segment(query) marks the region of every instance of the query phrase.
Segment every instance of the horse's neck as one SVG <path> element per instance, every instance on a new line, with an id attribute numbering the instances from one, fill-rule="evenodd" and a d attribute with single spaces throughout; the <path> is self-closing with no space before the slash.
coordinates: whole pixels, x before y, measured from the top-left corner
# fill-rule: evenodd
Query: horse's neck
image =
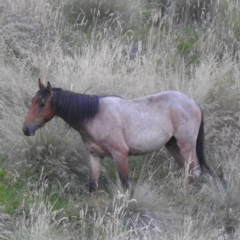
<path id="1" fill-rule="evenodd" d="M 55 91 L 53 98 L 53 103 L 55 114 L 61 118 L 68 124 L 72 127 L 76 129 L 85 124 L 87 121 L 95 116 L 99 109 L 99 99 L 97 96 L 93 96 L 81 94 L 79 94 L 67 91 L 62 91 L 62 90 L 59 92 Z"/>
<path id="2" fill-rule="evenodd" d="M 61 118 L 68 124 L 71 126 L 71 123 L 68 112 L 68 108 L 70 111 L 70 108 L 68 100 L 69 99 L 67 96 L 68 92 L 64 91 L 60 89 L 56 89 L 54 90 L 53 99 L 53 107 L 55 115 Z"/>
<path id="3" fill-rule="evenodd" d="M 61 102 L 57 102 L 54 107 L 55 109 L 54 108 L 55 114 L 55 116 L 59 117 L 65 121 L 65 122 L 71 126 L 71 124 L 70 124 L 68 116 L 62 111 L 61 106 L 62 103 Z"/>

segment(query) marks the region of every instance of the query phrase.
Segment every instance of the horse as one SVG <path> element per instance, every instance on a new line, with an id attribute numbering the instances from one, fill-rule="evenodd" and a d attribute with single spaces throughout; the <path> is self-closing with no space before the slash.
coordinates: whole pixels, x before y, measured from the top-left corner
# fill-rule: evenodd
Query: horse
<path id="1" fill-rule="evenodd" d="M 48 81 L 46 87 L 39 78 L 38 83 L 39 89 L 32 99 L 30 108 L 24 121 L 22 131 L 26 136 L 30 136 L 34 135 L 36 130 L 42 127 L 55 116 L 62 118 L 68 125 L 80 133 L 83 142 L 89 154 L 90 170 L 90 193 L 94 193 L 97 190 L 101 164 L 104 157 L 109 157 L 113 159 L 117 168 L 123 189 L 128 189 L 130 183 L 129 179 L 128 158 L 129 155 L 141 155 L 153 152 L 161 149 L 164 145 L 180 166 L 186 168 L 189 175 L 198 178 L 202 173 L 203 166 L 209 169 L 205 161 L 204 152 L 204 129 L 203 112 L 196 102 L 182 93 L 175 91 L 166 91 L 138 99 L 130 100 L 126 100 L 117 96 L 103 96 L 82 94 L 64 90 L 60 88 L 53 88 Z"/>

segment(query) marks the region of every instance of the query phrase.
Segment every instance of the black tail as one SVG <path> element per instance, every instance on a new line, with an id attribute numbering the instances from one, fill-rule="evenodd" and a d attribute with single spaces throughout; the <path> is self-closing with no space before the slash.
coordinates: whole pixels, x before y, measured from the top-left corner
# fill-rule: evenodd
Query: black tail
<path id="1" fill-rule="evenodd" d="M 204 122 L 203 113 L 201 109 L 201 115 L 202 113 L 200 128 L 199 126 L 199 131 L 197 139 L 196 151 L 199 163 L 199 164 L 202 170 L 203 166 L 205 166 L 207 168 L 210 173 L 212 173 L 211 169 L 208 166 L 205 161 L 204 146 L 205 139 L 204 134 Z"/>

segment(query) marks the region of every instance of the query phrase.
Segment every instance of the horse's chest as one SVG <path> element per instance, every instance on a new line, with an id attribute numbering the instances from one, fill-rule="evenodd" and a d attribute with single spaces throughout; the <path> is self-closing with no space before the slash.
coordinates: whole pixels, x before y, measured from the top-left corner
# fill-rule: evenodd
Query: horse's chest
<path id="1" fill-rule="evenodd" d="M 86 147 L 89 152 L 95 155 L 104 157 L 106 156 L 110 157 L 110 153 L 104 149 L 104 148 L 94 142 L 90 141 L 86 141 L 84 142 Z"/>

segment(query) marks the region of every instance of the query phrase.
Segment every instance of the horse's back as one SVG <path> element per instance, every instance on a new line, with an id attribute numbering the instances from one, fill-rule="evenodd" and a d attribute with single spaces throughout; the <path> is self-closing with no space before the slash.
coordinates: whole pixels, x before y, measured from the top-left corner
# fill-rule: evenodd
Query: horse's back
<path id="1" fill-rule="evenodd" d="M 146 113 L 151 116 L 152 121 L 169 122 L 173 123 L 176 122 L 190 121 L 188 122 L 195 121 L 195 119 L 201 118 L 201 111 L 199 107 L 194 100 L 183 94 L 179 92 L 175 91 L 166 91 L 160 93 L 149 96 L 143 98 L 130 101 L 128 101 L 132 103 L 128 106 L 132 106 L 131 111 L 135 114 L 137 112 Z M 136 112 L 135 111 L 136 108 Z"/>

